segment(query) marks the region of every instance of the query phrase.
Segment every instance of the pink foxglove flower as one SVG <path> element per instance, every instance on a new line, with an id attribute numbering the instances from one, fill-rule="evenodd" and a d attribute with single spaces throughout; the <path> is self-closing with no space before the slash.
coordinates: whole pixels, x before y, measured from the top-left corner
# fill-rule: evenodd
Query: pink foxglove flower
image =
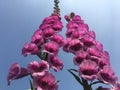
<path id="1" fill-rule="evenodd" d="M 73 21 L 81 21 L 81 17 L 78 15 L 74 15 L 73 19 L 72 17 Z"/>
<path id="2" fill-rule="evenodd" d="M 67 39 L 68 38 L 73 36 L 73 34 L 76 30 L 73 28 L 69 28 L 71 29 L 67 29 L 66 34 Z"/>
<path id="3" fill-rule="evenodd" d="M 91 56 L 95 56 L 100 57 L 100 53 L 102 53 L 94 46 L 89 48 L 88 47 L 87 51 Z"/>
<path id="4" fill-rule="evenodd" d="M 48 24 L 52 25 L 57 21 L 61 19 L 58 15 L 52 15 L 50 16 L 45 18 L 43 22 L 43 24 Z"/>
<path id="5" fill-rule="evenodd" d="M 54 34 L 50 39 L 50 40 L 55 42 L 60 46 L 64 45 L 63 44 L 63 37 L 59 34 Z"/>
<path id="6" fill-rule="evenodd" d="M 22 53 L 25 57 L 26 56 L 30 54 L 38 54 L 39 52 L 39 50 L 36 44 L 32 43 L 25 43 L 24 47 L 22 49 Z"/>
<path id="7" fill-rule="evenodd" d="M 76 29 L 77 31 L 78 26 L 79 28 L 78 24 L 73 21 L 71 21 L 67 24 L 67 28 L 70 29 Z"/>
<path id="8" fill-rule="evenodd" d="M 55 31 L 51 28 L 47 28 L 43 30 L 43 35 L 45 38 L 49 38 L 55 34 Z"/>
<path id="9" fill-rule="evenodd" d="M 13 80 L 21 78 L 27 75 L 28 75 L 28 70 L 24 68 L 23 68 L 17 63 L 13 63 L 15 64 L 12 64 L 9 70 L 7 78 L 8 84 L 9 85 L 11 84 L 9 83 Z"/>
<path id="10" fill-rule="evenodd" d="M 66 38 L 68 39 L 64 40 L 63 49 L 65 52 L 69 52 L 69 46 L 72 39 L 73 38 Z"/>
<path id="11" fill-rule="evenodd" d="M 86 33 L 86 31 L 76 30 L 70 33 L 73 34 L 71 36 L 73 37 L 71 38 L 82 39 Z"/>
<path id="12" fill-rule="evenodd" d="M 49 54 L 51 55 L 55 55 L 58 54 L 59 48 L 58 44 L 55 42 L 52 41 L 47 43 L 44 45 L 44 51 Z"/>
<path id="13" fill-rule="evenodd" d="M 57 72 L 58 71 L 63 69 L 63 63 L 59 58 L 55 56 L 51 56 L 49 59 L 49 62 L 52 67 L 54 70 L 55 71 Z"/>
<path id="14" fill-rule="evenodd" d="M 89 47 L 95 45 L 95 39 L 91 37 L 88 35 L 84 35 L 81 39 L 81 40 L 84 44 L 85 46 Z"/>
<path id="15" fill-rule="evenodd" d="M 110 66 L 110 59 L 109 55 L 107 51 L 103 51 L 102 53 L 101 51 L 101 58 L 100 56 L 99 61 L 98 64 L 99 62 L 99 67 L 102 68 L 105 66 Z"/>
<path id="16" fill-rule="evenodd" d="M 37 29 L 33 34 L 34 35 L 42 35 L 42 30 L 41 29 Z"/>
<path id="17" fill-rule="evenodd" d="M 97 40 L 95 45 L 98 50 L 101 51 L 103 50 L 103 45 L 98 41 Z"/>
<path id="18" fill-rule="evenodd" d="M 95 32 L 93 31 L 88 31 L 89 36 L 95 39 L 96 37 Z"/>
<path id="19" fill-rule="evenodd" d="M 74 64 L 79 66 L 82 62 L 83 61 L 86 59 L 87 59 L 88 53 L 84 51 L 81 50 L 81 51 L 77 53 L 73 60 Z"/>
<path id="20" fill-rule="evenodd" d="M 37 76 L 41 77 L 45 75 L 48 71 L 49 69 L 49 64 L 45 61 L 43 60 L 38 63 L 37 61 L 34 61 L 28 64 L 28 68 L 29 72 L 33 75 L 31 76 Z"/>
<path id="21" fill-rule="evenodd" d="M 57 82 L 54 75 L 50 73 L 47 73 L 46 75 L 41 78 L 42 77 L 36 76 L 34 78 L 34 82 L 33 83 L 36 89 L 37 87 L 37 90 L 58 90 L 58 87 Z"/>
<path id="22" fill-rule="evenodd" d="M 62 30 L 63 26 L 61 20 L 60 22 L 61 18 L 57 15 L 54 14 L 50 16 L 45 18 L 43 22 L 40 26 L 39 29 L 40 27 L 43 31 L 46 27 L 50 27 L 56 32 L 58 32 Z"/>
<path id="23" fill-rule="evenodd" d="M 91 81 L 95 79 L 96 79 L 98 71 L 98 67 L 96 63 L 92 61 L 88 60 L 85 60 L 80 64 L 79 69 L 78 71 L 80 76 L 86 80 L 91 80 Z"/>
<path id="24" fill-rule="evenodd" d="M 58 21 L 57 21 L 52 25 L 52 29 L 53 28 L 55 32 L 57 32 L 61 31 L 63 27 L 62 22 Z"/>
<path id="25" fill-rule="evenodd" d="M 69 51 L 73 53 L 76 53 L 80 51 L 81 49 L 82 51 L 83 44 L 80 40 L 76 39 L 75 39 L 71 40 L 71 42 L 69 44 Z"/>
<path id="26" fill-rule="evenodd" d="M 98 74 L 98 79 L 103 82 L 107 84 L 114 85 L 116 83 L 117 79 L 117 78 L 114 72 L 110 66 L 104 66 L 103 69 L 100 70 Z"/>
<path id="27" fill-rule="evenodd" d="M 41 46 L 39 45 L 43 45 L 45 42 L 45 41 L 43 37 L 42 32 L 41 30 L 37 30 L 33 35 L 31 39 L 31 43 L 35 43 L 39 48 Z"/>

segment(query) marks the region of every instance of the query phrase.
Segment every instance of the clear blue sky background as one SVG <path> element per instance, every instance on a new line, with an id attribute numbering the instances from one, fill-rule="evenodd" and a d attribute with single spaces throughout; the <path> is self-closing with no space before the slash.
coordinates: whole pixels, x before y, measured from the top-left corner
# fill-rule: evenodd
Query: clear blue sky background
<path id="1" fill-rule="evenodd" d="M 39 26 L 44 17 L 48 16 L 52 13 L 53 9 L 53 0 L 0 0 L 0 62 L 0 90 L 27 90 L 29 87 L 29 83 L 28 81 L 29 77 L 26 77 L 22 79 L 15 81 L 13 81 L 9 87 L 7 85 L 6 78 L 8 70 L 11 64 L 18 61 L 21 66 L 26 67 L 27 63 L 34 60 L 40 60 L 35 56 L 30 56 L 26 57 L 26 58 L 21 55 L 21 48 L 23 47 L 24 43 L 28 41 L 29 42 L 31 37 L 33 33 Z M 59 0 L 61 1 L 60 5 L 62 18 L 63 18 L 65 14 L 68 14 L 73 11 L 77 14 L 81 15 L 81 16 L 89 26 L 90 29 L 95 31 L 96 32 L 97 40 L 98 40 L 103 43 L 104 47 L 104 49 L 108 51 L 110 55 L 111 59 L 111 65 L 116 73 L 120 81 L 120 28 L 120 0 Z M 74 66 L 72 62 L 72 56 L 70 53 L 67 57 L 65 53 L 61 52 L 59 56 L 63 61 L 65 65 L 64 70 L 57 73 L 53 73 L 55 74 L 57 79 L 61 80 L 59 84 L 59 90 L 82 90 L 82 88 L 75 80 L 67 71 L 66 69 L 70 68 L 74 68 Z M 61 34 L 65 33 L 66 29 L 64 28 Z M 63 19 L 62 20 L 64 23 L 64 27 L 65 25 L 65 20 Z"/>

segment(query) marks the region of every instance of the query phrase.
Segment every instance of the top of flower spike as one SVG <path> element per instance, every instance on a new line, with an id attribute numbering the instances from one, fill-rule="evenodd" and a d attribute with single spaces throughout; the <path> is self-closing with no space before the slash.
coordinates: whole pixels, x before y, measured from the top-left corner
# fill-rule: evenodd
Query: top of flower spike
<path id="1" fill-rule="evenodd" d="M 59 0 L 54 0 L 55 5 L 54 3 L 54 9 L 53 14 L 61 15 L 60 14 L 60 9 L 58 3 L 59 5 Z"/>

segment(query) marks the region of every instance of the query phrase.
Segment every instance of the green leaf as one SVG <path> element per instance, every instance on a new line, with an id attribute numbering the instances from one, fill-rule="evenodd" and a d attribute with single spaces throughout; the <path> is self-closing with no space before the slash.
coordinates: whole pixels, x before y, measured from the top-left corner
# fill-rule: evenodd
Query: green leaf
<path id="1" fill-rule="evenodd" d="M 78 76 L 74 73 L 71 71 L 77 71 L 74 69 L 68 69 L 68 70 L 74 77 L 79 83 L 79 84 L 83 85 L 82 84 L 80 77 Z"/>
<path id="2" fill-rule="evenodd" d="M 106 84 L 101 81 L 94 81 L 94 82 L 89 85 L 91 86 L 95 84 L 100 84 L 98 83 Z"/>
<path id="3" fill-rule="evenodd" d="M 68 70 L 78 72 L 78 70 L 74 69 L 70 69 Z"/>

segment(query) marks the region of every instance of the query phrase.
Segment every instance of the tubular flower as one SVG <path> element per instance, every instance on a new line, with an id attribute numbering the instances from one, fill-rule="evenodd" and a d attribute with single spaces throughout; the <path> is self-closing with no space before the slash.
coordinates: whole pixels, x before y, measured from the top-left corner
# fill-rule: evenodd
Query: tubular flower
<path id="1" fill-rule="evenodd" d="M 87 49 L 87 52 L 91 55 L 89 56 L 93 56 L 100 57 L 100 53 L 102 53 L 95 47 L 91 47 Z"/>
<path id="2" fill-rule="evenodd" d="M 83 44 L 83 43 L 79 41 L 81 40 L 76 39 L 75 39 L 71 40 L 71 42 L 69 44 L 69 51 L 73 53 L 77 53 L 78 51 L 82 50 Z"/>
<path id="3" fill-rule="evenodd" d="M 116 83 L 117 79 L 117 78 L 114 72 L 110 66 L 104 66 L 103 69 L 100 70 L 98 74 L 98 79 L 103 82 L 107 84 L 114 85 Z"/>
<path id="4" fill-rule="evenodd" d="M 101 69 L 105 66 L 110 66 L 110 59 L 109 55 L 107 51 L 103 51 L 102 53 L 101 51 L 101 58 L 100 56 L 99 60 L 98 64 L 99 62 L 99 66 Z"/>
<path id="5" fill-rule="evenodd" d="M 38 54 L 39 52 L 39 50 L 37 46 L 35 45 L 37 44 L 31 43 L 25 43 L 24 47 L 22 49 L 22 53 L 25 57 L 26 56 L 30 54 L 35 55 L 33 54 Z"/>
<path id="6" fill-rule="evenodd" d="M 47 29 L 43 30 L 43 35 L 45 38 L 49 38 L 55 34 L 55 31 L 51 28 L 45 28 Z"/>
<path id="7" fill-rule="evenodd" d="M 61 20 L 60 22 L 61 18 L 57 15 L 54 14 L 50 16 L 45 18 L 43 22 L 42 23 L 39 28 L 43 30 L 43 32 L 45 28 L 46 30 L 46 27 L 50 27 L 56 32 L 58 32 L 62 30 L 63 26 Z"/>
<path id="8" fill-rule="evenodd" d="M 80 64 L 79 69 L 78 71 L 80 76 L 86 80 L 91 80 L 91 81 L 95 79 L 96 79 L 98 71 L 98 67 L 96 63 L 92 61 L 88 60 L 85 60 Z"/>
<path id="9" fill-rule="evenodd" d="M 45 43 L 45 41 L 43 37 L 42 32 L 41 30 L 37 30 L 33 35 L 31 39 L 31 43 L 34 43 L 39 47 Z"/>
<path id="10" fill-rule="evenodd" d="M 15 64 L 12 64 L 9 70 L 7 78 L 8 84 L 9 85 L 11 84 L 9 83 L 13 80 L 21 78 L 28 75 L 28 70 L 26 69 L 21 67 L 18 63 L 13 63 Z"/>
<path id="11" fill-rule="evenodd" d="M 60 46 L 64 45 L 63 44 L 63 37 L 59 34 L 54 34 L 50 39 L 50 40 L 55 42 Z"/>
<path id="12" fill-rule="evenodd" d="M 72 39 L 73 38 L 66 38 L 68 39 L 64 40 L 63 49 L 65 52 L 71 52 L 69 50 L 69 46 Z"/>
<path id="13" fill-rule="evenodd" d="M 37 89 L 38 90 L 58 90 L 58 87 L 57 82 L 55 78 L 56 77 L 52 75 L 54 74 L 48 73 L 46 75 L 41 78 L 42 77 L 36 76 L 35 75 L 33 83 L 34 85 Z"/>
<path id="14" fill-rule="evenodd" d="M 58 44 L 55 42 L 51 42 L 53 41 L 46 43 L 44 46 L 44 51 L 49 54 L 51 55 L 55 55 L 58 54 L 59 48 Z"/>
<path id="15" fill-rule="evenodd" d="M 74 64 L 79 66 L 82 62 L 83 60 L 87 59 L 88 53 L 84 51 L 81 51 L 77 53 L 73 60 Z"/>
<path id="16" fill-rule="evenodd" d="M 52 67 L 54 70 L 54 71 L 58 72 L 56 71 L 62 70 L 64 65 L 63 64 L 63 63 L 59 58 L 55 56 L 51 56 L 49 59 L 49 62 Z"/>
<path id="17" fill-rule="evenodd" d="M 66 34 L 67 39 L 68 38 L 73 36 L 74 31 L 77 31 L 73 28 L 69 28 L 71 29 L 67 29 Z"/>
<path id="18" fill-rule="evenodd" d="M 29 72 L 33 75 L 31 76 L 37 76 L 41 77 L 45 75 L 48 71 L 49 69 L 49 64 L 45 61 L 43 60 L 38 63 L 37 61 L 34 61 L 28 64 L 28 68 Z"/>
<path id="19" fill-rule="evenodd" d="M 95 39 L 93 38 L 89 35 L 84 35 L 81 39 L 81 40 L 84 44 L 85 46 L 89 47 L 95 45 Z"/>

